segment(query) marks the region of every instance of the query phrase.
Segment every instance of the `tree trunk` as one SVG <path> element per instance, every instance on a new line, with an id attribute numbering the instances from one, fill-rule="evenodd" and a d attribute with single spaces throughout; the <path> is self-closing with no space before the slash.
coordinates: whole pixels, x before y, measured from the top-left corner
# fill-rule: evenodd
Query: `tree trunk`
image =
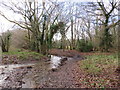
<path id="1" fill-rule="evenodd" d="M 72 50 L 74 45 L 73 34 L 73 20 L 71 20 L 71 48 Z"/>

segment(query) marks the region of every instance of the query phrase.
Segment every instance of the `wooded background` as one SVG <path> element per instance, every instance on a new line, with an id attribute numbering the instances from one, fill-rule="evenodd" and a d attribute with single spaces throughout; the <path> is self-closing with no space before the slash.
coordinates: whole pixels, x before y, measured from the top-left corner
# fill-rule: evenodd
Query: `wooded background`
<path id="1" fill-rule="evenodd" d="M 11 11 L 11 12 L 21 16 L 19 20 L 15 19 L 11 19 L 2 11 L 0 11 L 0 15 L 6 19 L 10 22 L 15 24 L 16 25 L 20 27 L 18 28 L 7 32 L 3 32 L 1 36 L 0 35 L 2 50 L 4 52 L 8 52 L 9 48 L 9 47 L 14 48 L 26 49 L 42 53 L 43 54 L 47 54 L 48 52 L 51 48 L 68 49 L 75 49 L 79 51 L 85 52 L 94 51 L 106 51 L 104 52 L 113 51 L 117 51 L 118 49 L 118 39 L 119 25 L 120 21 L 118 17 L 119 7 L 118 9 L 119 3 L 119 1 L 115 0 L 111 0 L 108 2 L 77 2 L 60 2 L 56 1 L 46 0 L 41 3 L 39 2 L 16 2 L 18 3 L 10 2 L 9 4 L 4 2 L 0 5 L 6 9 Z"/>

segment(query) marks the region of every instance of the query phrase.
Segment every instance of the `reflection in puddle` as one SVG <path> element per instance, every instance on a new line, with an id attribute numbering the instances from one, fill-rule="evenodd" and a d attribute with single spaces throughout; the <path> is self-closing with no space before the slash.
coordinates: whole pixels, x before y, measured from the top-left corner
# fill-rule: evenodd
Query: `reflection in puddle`
<path id="1" fill-rule="evenodd" d="M 63 59 L 64 61 L 67 60 L 72 60 L 73 58 L 62 56 L 61 57 L 59 56 L 51 55 L 50 62 L 50 67 L 53 68 L 57 68 L 61 63 Z"/>
<path id="2" fill-rule="evenodd" d="M 51 55 L 51 60 L 50 58 L 51 62 L 51 68 L 57 68 L 61 62 L 62 57 Z"/>

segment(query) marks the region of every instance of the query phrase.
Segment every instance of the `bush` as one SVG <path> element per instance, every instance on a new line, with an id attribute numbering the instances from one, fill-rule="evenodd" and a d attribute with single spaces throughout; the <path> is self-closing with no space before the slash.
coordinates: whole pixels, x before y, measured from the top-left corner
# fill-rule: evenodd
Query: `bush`
<path id="1" fill-rule="evenodd" d="M 93 50 L 93 47 L 91 42 L 90 41 L 86 41 L 83 39 L 79 40 L 78 39 L 77 48 L 78 50 L 82 52 L 89 52 Z"/>

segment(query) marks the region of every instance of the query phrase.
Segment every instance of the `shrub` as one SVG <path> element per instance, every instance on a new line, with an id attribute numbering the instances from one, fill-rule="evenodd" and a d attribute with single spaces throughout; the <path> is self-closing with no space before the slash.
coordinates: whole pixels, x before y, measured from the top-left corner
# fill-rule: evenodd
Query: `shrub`
<path id="1" fill-rule="evenodd" d="M 91 42 L 90 41 L 86 41 L 83 39 L 82 39 L 78 41 L 77 45 L 77 49 L 82 52 L 88 52 L 92 51 L 93 47 Z"/>

